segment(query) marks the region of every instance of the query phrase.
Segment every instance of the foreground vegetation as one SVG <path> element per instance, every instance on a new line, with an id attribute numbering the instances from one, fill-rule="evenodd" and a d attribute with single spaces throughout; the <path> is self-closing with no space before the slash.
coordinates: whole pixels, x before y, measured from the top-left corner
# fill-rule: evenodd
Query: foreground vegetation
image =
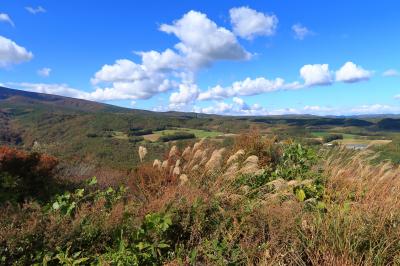
<path id="1" fill-rule="evenodd" d="M 54 158 L 43 155 L 27 153 L 4 147 L 0 153 L 1 202 L 0 225 L 0 259 L 3 264 L 24 265 L 28 264 L 47 265 L 282 265 L 387 265 L 400 263 L 400 211 L 398 170 L 390 164 L 372 165 L 368 163 L 369 154 L 339 149 L 318 150 L 290 141 L 280 142 L 273 138 L 263 138 L 256 130 L 236 138 L 233 146 L 216 149 L 213 143 L 203 140 L 180 150 L 176 145 L 160 160 L 155 160 L 153 164 L 143 163 L 124 177 L 107 179 L 78 179 Z M 52 187 L 45 190 L 26 190 L 26 181 L 36 188 L 42 187 L 40 179 L 33 178 L 44 174 L 51 179 Z M 18 173 L 10 166 L 23 165 L 31 164 Z M 13 190 L 13 197 L 4 193 Z"/>

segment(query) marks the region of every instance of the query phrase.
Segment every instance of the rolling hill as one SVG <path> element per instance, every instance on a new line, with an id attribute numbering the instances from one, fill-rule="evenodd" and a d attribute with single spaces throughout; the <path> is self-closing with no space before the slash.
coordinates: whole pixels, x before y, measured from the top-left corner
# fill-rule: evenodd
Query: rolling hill
<path id="1" fill-rule="evenodd" d="M 54 155 L 65 160 L 80 162 L 88 162 L 103 166 L 129 169 L 138 163 L 137 146 L 144 144 L 151 150 L 151 154 L 163 154 L 171 145 L 167 142 L 151 142 L 142 138 L 139 131 L 148 132 L 166 129 L 185 128 L 185 132 L 191 129 L 195 132 L 203 131 L 224 133 L 234 133 L 245 132 L 254 124 L 266 133 L 278 135 L 284 138 L 301 138 L 310 137 L 311 130 L 323 130 L 331 128 L 358 128 L 363 131 L 391 130 L 395 131 L 400 129 L 399 119 L 391 119 L 379 118 L 367 119 L 352 117 L 322 117 L 307 115 L 300 115 L 241 117 L 211 115 L 177 112 L 154 112 L 124 108 L 102 103 L 53 95 L 23 91 L 0 87 L 0 144 L 22 147 L 27 150 L 36 150 Z M 216 133 L 202 134 L 216 136 Z M 175 132 L 173 129 L 164 132 Z"/>
<path id="2" fill-rule="evenodd" d="M 193 113 L 165 112 L 164 113 L 124 108 L 106 104 L 66 97 L 39 93 L 29 92 L 0 87 L 0 143 L 8 145 L 16 145 L 28 150 L 36 149 L 40 151 L 52 154 L 62 159 L 78 161 L 89 161 L 93 163 L 120 168 L 129 168 L 134 166 L 138 159 L 137 150 L 138 143 L 129 141 L 130 139 L 115 137 L 123 134 L 127 134 L 133 129 L 156 129 L 170 127 L 181 127 L 228 132 L 237 131 L 248 128 L 249 121 L 238 123 L 236 118 L 225 117 L 210 115 L 200 115 Z M 161 152 L 168 148 L 168 143 L 155 143 L 148 146 L 154 151 Z"/>

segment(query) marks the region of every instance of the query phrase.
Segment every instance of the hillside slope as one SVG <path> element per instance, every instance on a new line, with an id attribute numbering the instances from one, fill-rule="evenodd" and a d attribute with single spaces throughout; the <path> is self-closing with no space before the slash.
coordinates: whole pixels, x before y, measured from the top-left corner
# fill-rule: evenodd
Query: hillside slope
<path id="1" fill-rule="evenodd" d="M 0 121 L 2 125 L 0 129 L 0 144 L 13 145 L 18 145 L 27 150 L 36 150 L 54 155 L 63 159 L 77 161 L 87 161 L 92 163 L 120 168 L 131 168 L 138 162 L 137 148 L 139 144 L 128 139 L 114 137 L 115 135 L 128 134 L 132 128 L 150 129 L 164 127 L 182 127 L 204 129 L 217 129 L 221 131 L 234 131 L 248 127 L 249 122 L 237 123 L 236 118 L 227 118 L 209 115 L 199 115 L 191 113 L 167 112 L 163 113 L 130 109 L 89 101 L 60 96 L 29 92 L 0 87 Z M 168 143 L 149 143 L 147 147 L 155 153 L 163 152 L 169 147 Z M 89 136 L 99 136 L 94 138 Z"/>
<path id="2" fill-rule="evenodd" d="M 314 131 L 329 130 L 337 130 L 377 134 L 373 132 L 389 130 L 393 131 L 400 130 L 400 119 L 380 119 L 376 116 L 372 119 L 364 119 L 352 117 L 321 117 L 308 115 L 263 116 L 251 117 L 237 117 L 178 112 L 154 112 L 143 110 L 128 109 L 107 104 L 60 96 L 23 91 L 0 87 L 0 144 L 18 146 L 26 150 L 35 150 L 47 153 L 69 161 L 86 162 L 97 165 L 122 169 L 129 169 L 135 166 L 139 160 L 137 153 L 138 145 L 145 145 L 149 150 L 151 154 L 162 154 L 169 148 L 170 143 L 144 141 L 141 137 L 136 135 L 132 130 L 157 130 L 171 128 L 184 128 L 224 133 L 234 133 L 247 132 L 250 127 L 254 125 L 261 129 L 264 134 L 277 135 L 283 139 L 292 138 L 303 140 L 314 137 L 310 134 Z"/>

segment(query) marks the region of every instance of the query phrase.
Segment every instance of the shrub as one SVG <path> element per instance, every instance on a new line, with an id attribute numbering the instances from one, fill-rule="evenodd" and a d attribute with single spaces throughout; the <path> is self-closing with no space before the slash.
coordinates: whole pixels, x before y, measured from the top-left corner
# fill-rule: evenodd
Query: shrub
<path id="1" fill-rule="evenodd" d="M 266 136 L 267 137 L 262 136 L 260 132 L 257 128 L 253 127 L 248 133 L 239 135 L 235 140 L 234 150 L 242 149 L 246 151 L 248 155 L 256 155 L 259 159 L 261 165 L 265 165 L 270 164 L 275 165 L 278 161 L 281 155 L 281 147 L 278 145 L 276 145 L 277 139 L 276 137 Z"/>
<path id="2" fill-rule="evenodd" d="M 323 142 L 327 143 L 332 141 L 334 140 L 343 139 L 343 135 L 341 134 L 329 134 L 323 137 Z"/>
<path id="3" fill-rule="evenodd" d="M 141 136 L 130 136 L 129 138 L 129 142 L 134 143 L 140 142 L 144 140 L 145 139 Z"/>
<path id="4" fill-rule="evenodd" d="M 88 133 L 87 136 L 89 138 L 95 138 L 99 136 L 95 133 Z"/>
<path id="5" fill-rule="evenodd" d="M 314 178 L 316 177 L 311 175 L 315 174 L 311 171 L 311 167 L 317 162 L 317 158 L 315 152 L 310 148 L 305 147 L 300 144 L 290 143 L 285 146 L 280 161 L 275 170 L 274 174 L 276 178 L 282 178 L 286 180 L 303 180 L 309 178 Z"/>
<path id="6" fill-rule="evenodd" d="M 131 131 L 127 134 L 130 136 L 139 136 L 151 134 L 153 133 L 152 129 L 141 129 L 143 130 Z"/>
<path id="7" fill-rule="evenodd" d="M 58 191 L 58 185 L 54 178 L 55 171 L 58 161 L 56 158 L 46 155 L 41 155 L 35 152 L 31 153 L 22 152 L 12 148 L 6 147 L 0 147 L 0 203 L 7 201 L 22 203 L 26 200 L 33 199 L 41 201 L 45 201 L 49 199 L 51 195 Z"/>
<path id="8" fill-rule="evenodd" d="M 159 141 L 166 142 L 176 140 L 190 139 L 195 138 L 195 135 L 193 133 L 183 132 L 177 132 L 174 134 L 160 136 Z"/>

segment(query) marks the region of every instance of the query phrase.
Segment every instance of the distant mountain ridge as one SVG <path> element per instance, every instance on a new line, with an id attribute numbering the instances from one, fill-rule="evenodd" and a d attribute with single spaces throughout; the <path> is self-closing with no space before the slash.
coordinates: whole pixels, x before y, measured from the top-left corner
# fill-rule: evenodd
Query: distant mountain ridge
<path id="1" fill-rule="evenodd" d="M 108 110 L 112 111 L 123 110 L 129 110 L 129 109 L 92 101 L 85 100 L 68 97 L 49 94 L 32 92 L 13 89 L 8 88 L 4 87 L 0 87 L 0 101 L 7 102 L 11 104 L 14 103 L 31 105 L 32 104 L 41 104 L 50 106 L 58 108 L 67 108 L 85 111 L 102 111 Z"/>
<path id="2" fill-rule="evenodd" d="M 25 91 L 3 87 L 0 86 L 0 102 L 14 103 L 31 105 L 34 104 L 40 104 L 55 108 L 65 108 L 80 111 L 103 111 L 120 112 L 149 113 L 166 115 L 171 116 L 180 116 L 184 115 L 194 117 L 203 117 L 222 116 L 220 115 L 214 115 L 189 112 L 170 111 L 166 112 L 157 112 L 145 110 L 125 108 L 109 104 L 86 100 L 69 97 L 50 94 Z M 254 118 L 271 118 L 294 119 L 309 119 L 321 117 L 328 118 L 343 118 L 366 119 L 400 118 L 400 114 L 377 114 L 355 115 L 347 115 L 336 116 L 332 115 L 326 116 L 321 116 L 309 114 L 287 114 L 285 115 L 273 115 L 259 116 L 261 115 L 252 116 Z M 232 116 L 237 117 L 249 118 L 250 116 Z"/>

